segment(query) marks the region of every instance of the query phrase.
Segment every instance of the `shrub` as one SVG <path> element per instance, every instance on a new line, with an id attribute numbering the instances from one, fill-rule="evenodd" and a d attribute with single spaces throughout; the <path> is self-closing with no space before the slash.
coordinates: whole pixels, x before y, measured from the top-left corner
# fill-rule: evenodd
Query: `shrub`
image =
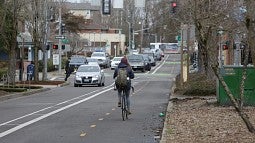
<path id="1" fill-rule="evenodd" d="M 47 70 L 48 72 L 53 71 L 55 70 L 55 66 L 53 64 L 53 59 L 49 59 L 48 61 L 47 59 Z M 44 61 L 39 61 L 39 68 L 38 66 L 39 72 L 41 72 L 43 71 L 43 67 Z"/>

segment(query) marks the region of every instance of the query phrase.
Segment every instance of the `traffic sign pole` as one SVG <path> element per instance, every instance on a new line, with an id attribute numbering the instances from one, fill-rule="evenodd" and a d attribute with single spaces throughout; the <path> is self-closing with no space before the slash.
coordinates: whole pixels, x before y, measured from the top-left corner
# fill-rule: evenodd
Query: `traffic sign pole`
<path id="1" fill-rule="evenodd" d="M 59 76 L 61 74 L 62 60 L 62 47 L 61 49 L 62 46 L 61 39 L 59 39 L 59 47 L 58 45 L 59 49 L 58 47 L 59 57 L 59 68 L 58 66 Z M 61 13 L 61 2 L 59 2 L 59 35 L 62 35 L 61 28 L 62 23 L 62 19 L 61 16 L 62 18 Z"/>

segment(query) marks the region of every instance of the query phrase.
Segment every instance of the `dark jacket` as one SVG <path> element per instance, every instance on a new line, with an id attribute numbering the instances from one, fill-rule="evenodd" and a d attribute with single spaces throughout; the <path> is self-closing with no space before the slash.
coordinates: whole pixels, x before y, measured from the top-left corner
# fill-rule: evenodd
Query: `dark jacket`
<path id="1" fill-rule="evenodd" d="M 127 76 L 131 79 L 135 78 L 134 77 L 134 74 L 130 66 L 127 66 L 127 65 L 123 63 L 119 63 L 118 67 L 116 68 L 115 69 L 113 76 L 114 79 L 117 77 L 119 68 L 126 68 L 128 75 Z M 131 80 L 129 80 L 127 90 L 130 90 L 131 86 Z"/>

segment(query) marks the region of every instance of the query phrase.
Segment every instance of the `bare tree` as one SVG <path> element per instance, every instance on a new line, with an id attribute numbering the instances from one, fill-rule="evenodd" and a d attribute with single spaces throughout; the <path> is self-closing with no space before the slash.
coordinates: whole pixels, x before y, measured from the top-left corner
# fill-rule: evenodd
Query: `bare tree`
<path id="1" fill-rule="evenodd" d="M 249 119 L 248 115 L 243 111 L 242 106 L 242 102 L 238 102 L 239 99 L 235 98 L 233 94 L 224 80 L 221 72 L 220 74 L 220 70 L 223 64 L 221 58 L 218 58 L 219 52 L 221 45 L 217 46 L 218 45 L 214 43 L 219 43 L 218 38 L 222 36 L 220 32 L 223 32 L 231 38 L 241 32 L 248 32 L 247 36 L 248 38 L 248 47 L 253 47 L 254 29 L 253 25 L 254 17 L 252 10 L 254 6 L 254 1 L 247 1 L 247 13 L 246 18 L 245 25 L 239 19 L 234 17 L 235 10 L 239 10 L 240 5 L 237 1 L 215 0 L 211 1 L 195 0 L 183 2 L 184 4 L 190 11 L 187 10 L 192 17 L 193 22 L 197 30 L 196 37 L 200 46 L 199 45 L 199 50 L 201 58 L 203 64 L 199 65 L 204 67 L 204 71 L 209 75 L 211 69 L 222 85 L 234 107 L 238 113 L 245 123 L 249 131 L 254 133 L 255 130 Z M 244 82 L 246 78 L 246 71 L 247 61 L 243 68 L 243 74 L 241 83 L 240 88 L 241 90 L 240 97 L 244 96 L 243 95 Z M 243 30 L 246 25 L 247 30 Z M 248 57 L 246 56 L 246 62 Z"/>

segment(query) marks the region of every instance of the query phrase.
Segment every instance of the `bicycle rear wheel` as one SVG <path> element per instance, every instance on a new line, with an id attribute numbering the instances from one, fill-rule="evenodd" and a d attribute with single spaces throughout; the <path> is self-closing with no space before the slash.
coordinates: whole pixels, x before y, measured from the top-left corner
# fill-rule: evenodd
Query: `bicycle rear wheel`
<path id="1" fill-rule="evenodd" d="M 121 98 L 122 98 L 121 101 L 122 102 L 121 104 L 122 114 L 122 118 L 124 122 L 127 118 L 128 120 L 127 106 L 125 92 L 123 91 Z"/>

